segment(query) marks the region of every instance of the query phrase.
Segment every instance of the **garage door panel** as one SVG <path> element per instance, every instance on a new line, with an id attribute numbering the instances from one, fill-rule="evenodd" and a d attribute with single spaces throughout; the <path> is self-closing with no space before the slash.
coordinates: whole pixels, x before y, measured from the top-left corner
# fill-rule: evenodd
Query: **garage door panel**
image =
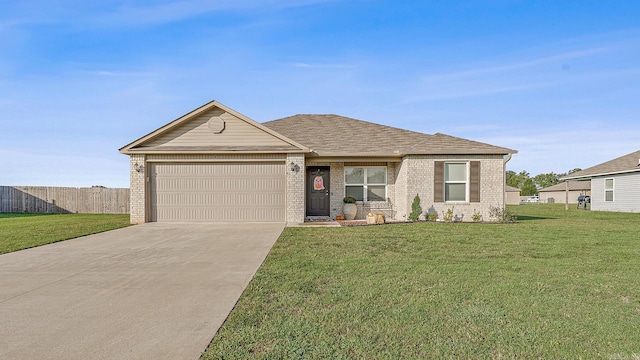
<path id="1" fill-rule="evenodd" d="M 285 221 L 285 188 L 286 184 L 284 163 L 172 164 L 164 164 L 158 163 L 151 166 L 150 203 L 151 221 Z"/>
<path id="2" fill-rule="evenodd" d="M 222 208 L 200 207 L 193 207 L 188 209 L 170 209 L 162 208 L 158 209 L 158 221 L 176 221 L 199 222 L 206 222 L 225 221 L 234 222 L 238 221 L 255 222 L 280 222 L 284 217 L 284 210 L 279 210 L 274 213 L 274 209 L 256 208 L 251 209 L 241 208 Z"/>

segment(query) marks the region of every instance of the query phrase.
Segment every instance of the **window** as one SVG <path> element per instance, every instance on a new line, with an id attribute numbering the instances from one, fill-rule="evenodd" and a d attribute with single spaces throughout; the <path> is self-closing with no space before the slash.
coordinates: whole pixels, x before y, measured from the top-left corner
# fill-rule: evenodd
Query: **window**
<path id="1" fill-rule="evenodd" d="M 605 183 L 604 187 L 605 193 L 605 201 L 608 202 L 613 202 L 614 200 L 614 179 L 605 179 Z"/>
<path id="2" fill-rule="evenodd" d="M 345 167 L 345 195 L 349 195 L 354 197 L 359 201 L 386 201 L 387 168 L 383 166 L 376 166 L 374 167 Z"/>
<path id="3" fill-rule="evenodd" d="M 466 201 L 467 197 L 467 183 L 468 179 L 467 174 L 467 163 L 445 163 L 444 173 L 445 181 L 445 201 Z"/>
<path id="4" fill-rule="evenodd" d="M 434 202 L 480 202 L 480 161 L 458 162 L 435 161 L 434 166 Z"/>

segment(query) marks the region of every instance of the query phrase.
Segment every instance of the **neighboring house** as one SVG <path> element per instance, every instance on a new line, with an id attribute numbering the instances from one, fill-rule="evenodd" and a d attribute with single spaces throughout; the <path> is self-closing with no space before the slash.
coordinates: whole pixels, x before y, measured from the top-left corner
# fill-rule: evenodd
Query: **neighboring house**
<path id="1" fill-rule="evenodd" d="M 470 221 L 475 211 L 488 220 L 491 207 L 504 207 L 505 189 L 505 163 L 517 151 L 441 134 L 430 135 L 333 115 L 298 115 L 261 124 L 217 102 L 212 101 L 123 147 L 119 151 L 130 156 L 131 194 L 131 223 L 157 221 L 205 221 L 209 222 L 246 221 L 272 221 L 293 224 L 304 222 L 307 217 L 334 218 L 342 213 L 342 200 L 345 195 L 352 195 L 358 199 L 358 218 L 364 218 L 369 210 L 382 210 L 392 219 L 405 220 L 411 212 L 411 204 L 416 194 L 420 195 L 422 208 L 440 214 L 450 208 L 464 221 Z"/>
<path id="2" fill-rule="evenodd" d="M 600 211 L 635 212 L 640 212 L 640 150 L 612 160 L 569 175 L 561 179 L 569 181 L 591 180 L 591 210 Z"/>
<path id="3" fill-rule="evenodd" d="M 564 183 L 564 182 L 539 190 L 540 203 L 560 203 L 577 204 L 579 195 L 591 195 L 591 180 L 586 180 L 584 181 L 569 181 L 568 184 Z M 568 193 L 567 190 L 567 184 L 568 186 Z M 568 196 L 568 203 L 567 200 L 567 194 Z"/>
<path id="4" fill-rule="evenodd" d="M 506 203 L 508 205 L 519 205 L 520 203 L 520 189 L 515 187 L 509 186 L 507 185 L 505 189 Z"/>

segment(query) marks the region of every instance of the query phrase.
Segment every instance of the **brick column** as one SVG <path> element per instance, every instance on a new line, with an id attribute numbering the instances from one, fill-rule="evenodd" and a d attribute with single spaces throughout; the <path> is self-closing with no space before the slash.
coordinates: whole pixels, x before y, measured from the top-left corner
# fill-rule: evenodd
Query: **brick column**
<path id="1" fill-rule="evenodd" d="M 287 154 L 286 171 L 287 178 L 286 211 L 286 222 L 289 224 L 296 224 L 304 222 L 305 210 L 305 161 L 304 154 Z M 298 171 L 292 170 L 291 171 L 292 165 L 298 167 Z"/>
<path id="2" fill-rule="evenodd" d="M 146 192 L 145 188 L 146 182 L 147 165 L 145 162 L 145 155 L 139 154 L 130 155 L 130 222 L 133 224 L 137 224 L 144 223 L 146 220 L 145 214 L 146 210 Z M 140 167 L 144 167 L 144 170 L 140 171 Z"/>

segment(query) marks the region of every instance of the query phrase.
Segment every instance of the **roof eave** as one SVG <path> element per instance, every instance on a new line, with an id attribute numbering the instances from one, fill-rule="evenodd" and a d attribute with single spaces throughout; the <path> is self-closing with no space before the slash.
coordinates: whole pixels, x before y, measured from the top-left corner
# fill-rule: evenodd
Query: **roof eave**
<path id="1" fill-rule="evenodd" d="M 392 152 L 369 152 L 361 153 L 347 152 L 349 153 L 341 152 L 320 151 L 312 150 L 311 151 L 314 156 L 327 157 L 351 157 L 349 158 L 358 157 L 403 157 L 409 155 L 507 155 L 510 153 L 499 151 L 495 152 L 487 151 L 478 152 L 460 151 L 410 151 L 400 150 Z"/>
<path id="2" fill-rule="evenodd" d="M 640 168 L 636 169 L 634 169 L 618 171 L 614 171 L 601 173 L 589 174 L 578 176 L 570 177 L 572 176 L 562 177 L 564 178 L 559 178 L 559 180 L 569 181 L 582 180 L 591 179 L 595 177 L 609 176 L 623 174 L 627 174 L 631 173 L 640 172 Z"/>
<path id="3" fill-rule="evenodd" d="M 132 149 L 124 151 L 120 151 L 121 153 L 126 155 L 141 154 L 166 154 L 179 155 L 186 154 L 184 155 L 203 154 L 300 154 L 309 153 L 309 150 L 294 149 L 290 150 L 271 150 L 267 149 L 259 150 L 217 150 L 213 151 L 209 150 L 183 150 L 179 151 L 173 150 L 158 150 L 136 149 Z"/>

